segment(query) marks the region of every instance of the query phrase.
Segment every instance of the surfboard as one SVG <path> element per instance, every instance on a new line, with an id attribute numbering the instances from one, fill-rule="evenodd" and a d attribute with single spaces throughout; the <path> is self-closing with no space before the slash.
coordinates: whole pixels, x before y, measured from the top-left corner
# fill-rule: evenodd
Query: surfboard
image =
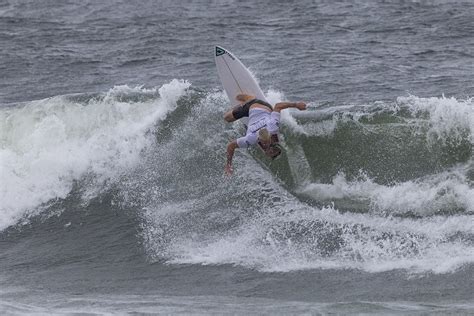
<path id="1" fill-rule="evenodd" d="M 229 99 L 231 106 L 239 105 L 239 102 L 234 98 L 238 95 L 243 93 L 256 96 L 257 98 L 267 102 L 266 98 L 253 75 L 237 57 L 229 51 L 219 46 L 215 46 L 215 60 L 220 80 Z M 244 124 L 247 124 L 248 118 L 244 118 Z"/>

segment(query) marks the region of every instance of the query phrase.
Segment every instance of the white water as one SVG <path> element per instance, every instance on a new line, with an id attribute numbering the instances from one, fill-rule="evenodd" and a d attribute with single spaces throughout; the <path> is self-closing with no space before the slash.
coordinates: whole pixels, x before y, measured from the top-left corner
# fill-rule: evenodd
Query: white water
<path id="1" fill-rule="evenodd" d="M 448 98 L 443 97 L 439 98 L 434 97 L 430 98 L 421 98 L 414 96 L 408 97 L 399 97 L 397 100 L 397 105 L 403 107 L 408 107 L 411 112 L 416 116 L 428 115 L 428 120 L 431 127 L 427 135 L 429 143 L 438 142 L 445 143 L 448 138 L 452 140 L 453 136 L 457 141 L 461 141 L 465 137 L 463 132 L 468 133 L 471 144 L 474 144 L 474 106 L 473 99 L 462 100 L 458 100 L 454 97 Z"/>
<path id="2" fill-rule="evenodd" d="M 469 215 L 433 216 L 420 219 L 416 218 L 402 218 L 373 214 L 342 213 L 333 207 L 318 208 L 305 205 L 276 184 L 270 182 L 272 176 L 258 171 L 259 166 L 255 164 L 246 169 L 241 176 L 257 190 L 271 190 L 270 196 L 265 199 L 255 200 L 256 205 L 253 210 L 243 209 L 237 212 L 248 212 L 252 214 L 240 226 L 225 233 L 207 234 L 204 238 L 181 230 L 175 216 L 168 217 L 170 205 L 165 206 L 167 214 L 163 216 L 160 205 L 148 210 L 148 246 L 153 258 L 165 257 L 169 263 L 216 264 L 232 264 L 269 272 L 285 272 L 306 269 L 359 269 L 369 272 L 378 272 L 404 268 L 409 273 L 449 273 L 474 262 L 474 247 L 468 237 L 474 235 L 473 217 Z M 165 221 L 165 226 L 174 231 L 172 239 L 166 243 L 166 252 L 161 252 L 160 244 L 163 231 L 159 232 L 160 239 L 151 228 L 157 223 L 162 226 Z M 191 203 L 186 205 L 175 205 L 170 208 L 180 208 L 179 218 L 195 210 L 196 205 Z M 209 200 L 227 194 L 232 194 L 228 184 L 224 184 Z M 237 210 L 224 208 L 216 211 L 225 218 L 226 214 L 231 214 Z M 281 202 L 271 202 L 278 197 Z M 260 177 L 252 177 L 256 172 Z"/>
<path id="3" fill-rule="evenodd" d="M 366 177 L 360 180 L 348 181 L 342 173 L 336 176 L 330 184 L 317 183 L 310 183 L 303 186 L 298 192 L 316 200 L 325 201 L 348 199 L 367 203 L 371 210 L 375 212 L 379 211 L 388 212 L 392 214 L 415 213 L 419 215 L 428 215 L 443 212 L 454 211 L 461 209 L 474 214 L 474 188 L 470 185 L 465 173 L 465 168 L 458 168 L 451 171 L 442 173 L 419 179 L 404 182 L 392 185 L 381 185 Z"/>
<path id="4" fill-rule="evenodd" d="M 0 194 L 0 230 L 16 223 L 27 214 L 31 214 L 42 204 L 57 198 L 65 198 L 71 190 L 74 182 L 88 175 L 93 175 L 95 185 L 114 179 L 138 162 L 141 151 L 153 142 L 152 133 L 147 133 L 157 121 L 164 119 L 169 112 L 176 108 L 176 102 L 191 84 L 183 81 L 174 80 L 158 89 L 131 88 L 126 86 L 119 86 L 112 89 L 100 98 L 89 100 L 87 104 L 76 102 L 66 96 L 59 96 L 42 100 L 29 102 L 21 106 L 0 109 L 0 159 L 1 171 Z M 137 94 L 159 94 L 147 101 L 127 102 L 120 101 L 123 96 Z"/>

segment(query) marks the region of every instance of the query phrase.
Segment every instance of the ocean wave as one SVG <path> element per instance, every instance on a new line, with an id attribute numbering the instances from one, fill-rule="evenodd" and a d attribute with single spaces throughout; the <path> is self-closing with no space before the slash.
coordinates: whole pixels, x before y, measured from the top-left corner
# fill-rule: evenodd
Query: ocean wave
<path id="1" fill-rule="evenodd" d="M 429 111 L 423 113 L 398 100 L 397 103 L 378 102 L 368 107 L 362 106 L 328 109 L 322 114 L 285 112 L 282 123 L 286 162 L 270 162 L 256 153 L 238 152 L 236 159 L 236 174 L 232 180 L 223 178 L 218 172 L 198 179 L 188 177 L 188 168 L 184 167 L 173 181 L 179 186 L 170 192 L 168 178 L 160 177 L 164 170 L 155 174 L 156 183 L 168 183 L 154 186 L 155 191 L 145 195 L 153 204 L 141 199 L 141 205 L 145 205 L 143 216 L 143 236 L 145 247 L 151 259 L 172 264 L 232 264 L 269 272 L 286 272 L 305 269 L 359 269 L 369 272 L 377 272 L 400 269 L 413 273 L 449 273 L 473 262 L 472 247 L 472 170 L 469 134 L 451 134 L 450 129 L 471 129 L 463 115 L 451 115 L 447 118 L 432 117 Z M 375 170 L 369 163 L 366 168 L 354 168 L 354 174 L 347 175 L 340 171 L 351 167 L 351 162 L 325 153 L 313 143 L 339 148 L 339 142 L 367 136 L 381 139 L 402 136 L 395 148 L 380 146 L 379 151 L 383 156 L 421 145 L 427 150 L 428 160 L 436 160 L 439 143 L 432 142 L 431 132 L 443 124 L 443 132 L 438 133 L 447 141 L 453 135 L 462 137 L 447 154 L 455 157 L 467 147 L 468 154 L 439 167 L 440 172 L 432 172 L 430 168 L 419 171 L 421 176 L 408 175 L 392 182 L 367 175 Z M 219 126 L 226 134 L 215 134 L 200 150 L 212 155 L 223 148 L 227 139 L 238 134 L 238 129 L 229 129 Z M 357 141 L 357 146 L 344 149 L 353 157 L 373 146 L 370 142 Z M 328 121 L 333 123 L 327 134 L 308 131 L 308 125 L 317 125 Z M 331 176 L 331 169 L 319 165 L 324 154 L 334 163 L 335 175 Z M 279 91 L 269 91 L 269 99 L 274 103 L 285 98 Z M 429 100 L 427 108 L 443 107 L 444 99 Z M 166 151 L 170 154 L 179 148 L 179 144 L 172 141 Z M 212 168 L 222 168 L 223 156 L 212 164 Z M 217 99 L 203 101 L 203 106 L 216 108 L 210 104 L 220 98 L 216 94 Z M 414 155 L 414 169 L 424 161 Z M 470 105 L 465 106 L 450 110 L 470 111 Z M 394 168 L 409 168 L 400 163 L 389 167 Z M 184 202 L 180 199 L 186 192 L 192 192 Z M 449 126 L 444 123 L 446 119 L 454 121 Z M 405 143 L 415 139 L 416 146 Z M 197 159 L 194 152 L 189 159 Z M 324 174 L 328 175 L 328 181 L 324 181 Z M 197 193 L 192 188 L 200 188 Z"/>
<path id="2" fill-rule="evenodd" d="M 20 106 L 0 109 L 1 131 L 0 138 L 2 146 L 0 154 L 2 165 L 0 230 L 16 223 L 27 214 L 35 214 L 38 207 L 52 200 L 65 198 L 71 190 L 75 181 L 79 180 L 87 174 L 93 175 L 95 185 L 116 178 L 125 170 L 139 163 L 140 152 L 152 143 L 153 137 L 148 132 L 157 121 L 164 119 L 169 112 L 176 108 L 176 103 L 190 85 L 186 82 L 175 80 L 157 89 L 131 88 L 127 86 L 115 87 L 103 95 L 95 97 L 59 96 L 42 100 L 29 102 Z M 133 95 L 148 96 L 145 100 L 134 99 Z"/>
<path id="3" fill-rule="evenodd" d="M 472 105 L 469 101 L 440 98 L 400 98 L 395 102 L 375 102 L 370 105 L 327 107 L 311 103 L 307 112 L 285 111 L 282 115 L 282 144 L 285 152 L 279 160 L 269 161 L 257 151 L 237 151 L 234 162 L 235 174 L 230 178 L 223 176 L 226 143 L 244 132 L 238 124 L 229 125 L 221 118 L 229 102 L 221 91 L 207 92 L 189 89 L 189 83 L 176 80 L 158 89 L 117 87 L 102 95 L 60 96 L 2 110 L 2 159 L 6 168 L 6 185 L 2 184 L 2 229 L 30 215 L 57 211 L 58 207 L 49 206 L 59 200 L 70 200 L 80 210 L 84 208 L 68 196 L 76 189 L 85 201 L 107 194 L 105 208 L 133 212 L 140 223 L 138 232 L 149 260 L 173 264 L 233 264 L 263 271 L 292 271 L 306 269 L 359 269 L 370 272 L 404 269 L 410 273 L 450 273 L 474 262 L 472 216 L 473 212 Z M 267 98 L 273 103 L 286 99 L 281 91 L 268 91 Z M 69 229 L 72 220 L 63 219 Z"/>

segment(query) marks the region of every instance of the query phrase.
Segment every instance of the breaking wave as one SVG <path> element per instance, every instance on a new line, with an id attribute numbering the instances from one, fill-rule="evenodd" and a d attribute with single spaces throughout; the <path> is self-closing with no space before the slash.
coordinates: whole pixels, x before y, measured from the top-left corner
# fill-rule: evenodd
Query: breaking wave
<path id="1" fill-rule="evenodd" d="M 227 141 L 241 134 L 242 126 L 226 124 L 221 118 L 228 101 L 221 91 L 205 92 L 194 89 L 187 82 L 175 80 L 157 89 L 117 87 L 103 94 L 60 96 L 1 109 L 1 151 L 2 169 L 0 230 L 16 227 L 36 216 L 56 210 L 61 201 L 86 204 L 94 198 L 107 194 L 112 197 L 102 207 L 131 211 L 140 219 L 139 234 L 149 260 L 172 264 L 231 264 L 267 271 L 291 271 L 303 269 L 359 269 L 371 272 L 404 269 L 412 273 L 426 272 L 449 273 L 474 262 L 474 171 L 472 150 L 474 142 L 474 107 L 471 99 L 402 97 L 392 102 L 376 102 L 366 105 L 324 105 L 311 103 L 307 112 L 287 112 L 283 114 L 282 127 L 284 153 L 278 161 L 268 161 L 257 151 L 238 151 L 235 160 L 235 175 L 231 178 L 223 177 L 224 149 Z M 269 91 L 266 96 L 273 103 L 285 98 L 281 92 Z"/>

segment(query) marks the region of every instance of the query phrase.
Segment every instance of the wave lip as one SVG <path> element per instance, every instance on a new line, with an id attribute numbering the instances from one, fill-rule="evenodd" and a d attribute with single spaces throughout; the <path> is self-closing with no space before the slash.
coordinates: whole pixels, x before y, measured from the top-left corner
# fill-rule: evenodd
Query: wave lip
<path id="1" fill-rule="evenodd" d="M 153 137 L 148 132 L 157 121 L 161 120 L 176 107 L 176 103 L 190 85 L 186 81 L 174 80 L 158 89 L 146 89 L 139 87 L 117 86 L 99 97 L 58 96 L 42 100 L 29 102 L 19 106 L 0 109 L 0 140 L 1 144 L 0 159 L 2 163 L 2 180 L 0 186 L 0 231 L 14 224 L 24 216 L 35 212 L 37 208 L 51 200 L 66 197 L 73 187 L 74 182 L 88 175 L 93 179 L 92 187 L 117 177 L 123 172 L 137 163 L 141 151 L 151 144 Z M 148 96 L 142 98 L 136 96 Z"/>
<path id="2" fill-rule="evenodd" d="M 433 97 L 431 98 L 420 98 L 412 95 L 408 97 L 400 97 L 396 100 L 399 107 L 406 108 L 416 117 L 428 117 L 430 124 L 430 129 L 427 136 L 430 143 L 435 142 L 441 142 L 444 144 L 450 139 L 460 142 L 468 135 L 470 141 L 474 146 L 474 105 L 472 99 L 462 100 L 458 100 L 454 97 L 448 98 L 444 97 L 440 98 Z"/>

